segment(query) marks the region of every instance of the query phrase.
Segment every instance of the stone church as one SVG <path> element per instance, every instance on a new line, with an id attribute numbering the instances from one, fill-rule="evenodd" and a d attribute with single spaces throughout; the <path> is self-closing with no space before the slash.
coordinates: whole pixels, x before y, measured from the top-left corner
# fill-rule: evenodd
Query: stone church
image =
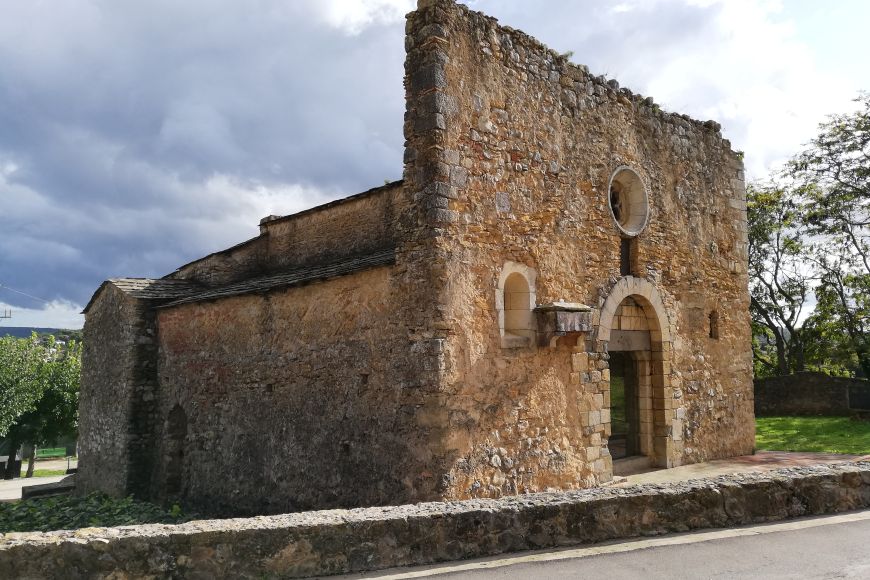
<path id="1" fill-rule="evenodd" d="M 752 452 L 754 443 L 744 178 L 741 157 L 721 135 L 719 124 L 664 111 L 651 100 L 574 64 L 527 35 L 451 0 L 421 0 L 406 22 L 404 179 L 292 215 L 265 217 L 255 238 L 187 264 L 161 279 L 120 278 L 104 281 L 86 307 L 78 489 L 180 502 L 207 514 L 248 514 L 507 495 L 605 484 L 625 469 L 650 466 L 664 468 Z"/>

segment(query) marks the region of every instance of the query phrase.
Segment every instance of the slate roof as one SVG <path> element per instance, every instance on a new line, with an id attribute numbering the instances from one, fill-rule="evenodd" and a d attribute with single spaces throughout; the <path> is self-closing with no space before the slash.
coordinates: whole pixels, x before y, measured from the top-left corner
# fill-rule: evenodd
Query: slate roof
<path id="1" fill-rule="evenodd" d="M 210 289 L 182 297 L 159 307 L 164 308 L 196 302 L 220 299 L 245 294 L 266 292 L 275 289 L 302 285 L 308 283 L 330 279 L 374 267 L 395 264 L 395 249 L 391 248 L 363 256 L 351 258 L 328 264 L 323 264 L 289 270 L 281 273 L 250 279 L 225 286 Z"/>
<path id="2" fill-rule="evenodd" d="M 158 300 L 168 300 L 177 299 L 201 291 L 203 287 L 190 281 L 173 279 L 127 278 L 113 278 L 102 283 L 83 310 L 85 314 L 92 305 L 96 298 L 107 284 L 112 284 L 124 293 L 139 299 Z"/>

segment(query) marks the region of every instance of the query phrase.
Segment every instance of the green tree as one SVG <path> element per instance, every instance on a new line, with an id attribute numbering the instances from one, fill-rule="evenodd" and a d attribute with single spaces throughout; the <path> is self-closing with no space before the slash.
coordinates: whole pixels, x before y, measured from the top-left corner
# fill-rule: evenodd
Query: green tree
<path id="1" fill-rule="evenodd" d="M 836 289 L 839 285 L 836 279 L 840 272 L 834 270 L 830 281 L 823 281 L 815 290 L 817 302 L 815 310 L 804 324 L 803 331 L 806 347 L 806 353 L 809 368 L 831 375 L 842 376 L 850 376 L 860 367 L 855 347 L 856 336 L 851 336 L 844 330 L 850 326 L 842 320 L 843 310 L 840 305 L 841 295 Z"/>
<path id="2" fill-rule="evenodd" d="M 824 316 L 825 320 L 815 320 L 815 327 L 823 322 L 836 324 L 865 376 L 870 377 L 870 346 L 866 335 L 870 305 L 870 93 L 864 93 L 856 100 L 860 107 L 853 113 L 833 116 L 820 126 L 820 132 L 807 149 L 792 160 L 789 167 L 790 175 L 800 187 L 802 202 L 802 219 L 808 239 L 812 240 L 812 260 L 820 281 L 816 291 L 819 303 L 818 316 Z"/>
<path id="3" fill-rule="evenodd" d="M 46 354 L 44 348 L 34 336 L 29 339 L 20 339 L 8 336 L 0 338 L 0 437 L 6 437 L 10 429 L 22 414 L 32 409 L 40 397 L 44 388 L 42 367 Z"/>
<path id="4" fill-rule="evenodd" d="M 22 444 L 29 443 L 35 446 L 43 445 L 75 432 L 81 363 L 81 347 L 74 341 L 63 345 L 56 342 L 52 335 L 41 341 L 35 335 L 29 339 L 1 339 L 0 344 L 0 395 L 5 403 L 2 414 L 3 428 L 0 435 L 5 436 L 9 444 L 9 457 L 14 457 Z M 8 479 L 15 475 L 10 461 L 4 477 Z M 30 457 L 28 473 L 32 473 L 33 457 Z"/>
<path id="5" fill-rule="evenodd" d="M 808 250 L 800 235 L 800 208 L 795 193 L 786 187 L 771 185 L 764 186 L 750 185 L 747 189 L 750 291 L 750 309 L 753 327 L 753 348 L 756 376 L 783 375 L 806 369 L 805 343 L 801 323 L 806 311 L 808 299 L 812 294 L 812 274 L 807 266 Z"/>
<path id="6" fill-rule="evenodd" d="M 853 369 L 859 367 L 864 377 L 870 377 L 870 305 L 870 275 L 863 273 L 855 263 L 855 255 L 845 247 L 828 242 L 817 244 L 814 262 L 820 274 L 820 282 L 815 290 L 817 305 L 813 314 L 807 322 L 807 327 L 819 330 L 818 337 L 829 351 L 830 364 L 835 368 Z"/>

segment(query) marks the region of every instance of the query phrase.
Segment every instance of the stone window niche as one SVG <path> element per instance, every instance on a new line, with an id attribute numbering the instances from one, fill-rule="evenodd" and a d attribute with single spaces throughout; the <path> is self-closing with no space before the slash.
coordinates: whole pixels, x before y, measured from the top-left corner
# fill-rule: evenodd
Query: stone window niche
<path id="1" fill-rule="evenodd" d="M 709 324 L 709 338 L 714 339 L 719 339 L 719 316 L 717 310 L 713 310 L 708 314 Z"/>
<path id="2" fill-rule="evenodd" d="M 646 227 L 649 217 L 649 201 L 646 189 L 639 175 L 629 167 L 621 166 L 612 174 L 608 187 L 609 195 L 608 199 L 612 217 L 622 235 L 630 238 L 639 235 Z"/>
<path id="3" fill-rule="evenodd" d="M 534 269 L 514 262 L 507 262 L 503 268 L 496 293 L 496 308 L 498 316 L 501 344 L 502 348 L 514 348 L 535 345 L 536 323 L 534 313 L 536 302 L 535 284 L 536 276 Z"/>

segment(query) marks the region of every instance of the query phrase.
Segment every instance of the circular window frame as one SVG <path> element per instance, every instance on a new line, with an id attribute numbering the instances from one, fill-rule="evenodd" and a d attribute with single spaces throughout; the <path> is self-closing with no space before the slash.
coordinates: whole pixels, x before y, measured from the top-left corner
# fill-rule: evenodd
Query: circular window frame
<path id="1" fill-rule="evenodd" d="M 650 216 L 649 197 L 646 185 L 637 171 L 625 164 L 616 168 L 610 176 L 607 189 L 607 202 L 613 222 L 622 234 L 627 237 L 635 237 L 641 234 L 648 225 Z M 624 187 L 628 186 L 629 217 L 624 225 L 618 220 L 614 211 L 612 193 L 614 182 Z M 631 176 L 630 180 L 619 179 L 620 175 L 627 173 Z"/>

